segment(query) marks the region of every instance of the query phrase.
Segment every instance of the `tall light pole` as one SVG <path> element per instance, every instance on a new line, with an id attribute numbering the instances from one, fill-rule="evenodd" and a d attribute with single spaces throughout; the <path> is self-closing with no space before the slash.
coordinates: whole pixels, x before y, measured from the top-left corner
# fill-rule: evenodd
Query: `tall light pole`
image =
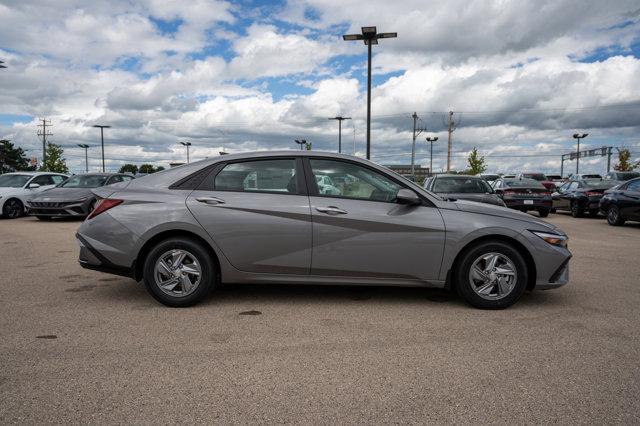
<path id="1" fill-rule="evenodd" d="M 329 120 L 337 120 L 339 124 L 339 128 L 338 147 L 338 152 L 341 153 L 341 133 L 342 121 L 345 120 L 349 120 L 352 118 L 350 117 L 337 116 L 335 117 L 330 117 Z"/>
<path id="2" fill-rule="evenodd" d="M 303 146 L 306 146 L 307 142 L 305 139 L 300 139 L 302 140 L 295 140 L 296 143 L 300 145 L 300 148 L 301 152 L 303 150 Z"/>
<path id="3" fill-rule="evenodd" d="M 433 142 L 437 141 L 438 139 L 438 137 L 426 137 L 426 141 L 429 142 L 430 142 L 430 169 L 429 167 L 430 172 L 429 173 L 431 177 L 433 174 L 432 169 L 433 171 Z"/>
<path id="4" fill-rule="evenodd" d="M 580 134 L 576 133 L 572 135 L 574 139 L 577 139 L 576 162 L 576 174 L 580 173 L 579 172 L 579 165 L 580 145 L 580 139 L 582 139 L 588 136 L 588 133 L 586 133 Z"/>
<path id="5" fill-rule="evenodd" d="M 85 172 L 88 173 L 88 155 L 87 150 L 89 147 L 89 145 L 85 144 L 77 144 L 77 145 L 85 150 Z"/>
<path id="6" fill-rule="evenodd" d="M 102 172 L 105 172 L 105 166 L 104 147 L 104 134 L 103 132 L 105 128 L 109 128 L 112 126 L 106 125 L 93 125 L 94 128 L 100 128 L 101 134 L 101 146 L 102 166 Z"/>
<path id="7" fill-rule="evenodd" d="M 361 27 L 362 34 L 351 34 L 343 35 L 343 40 L 348 41 L 359 40 L 363 40 L 368 47 L 367 90 L 367 122 L 366 145 L 366 158 L 370 160 L 370 133 L 371 111 L 371 76 L 372 50 L 371 45 L 378 45 L 378 39 L 385 38 L 397 38 L 397 32 L 389 33 L 377 33 L 377 29 L 376 26 Z"/>
<path id="8" fill-rule="evenodd" d="M 180 142 L 180 144 L 186 147 L 187 153 L 187 164 L 191 163 L 190 162 L 189 151 L 189 147 L 193 144 L 190 142 Z"/>

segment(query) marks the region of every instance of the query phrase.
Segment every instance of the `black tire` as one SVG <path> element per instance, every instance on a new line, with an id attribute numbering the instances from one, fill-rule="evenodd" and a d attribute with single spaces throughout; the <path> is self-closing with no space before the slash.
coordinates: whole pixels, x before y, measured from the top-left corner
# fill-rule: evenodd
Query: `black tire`
<path id="1" fill-rule="evenodd" d="M 143 281 L 148 292 L 158 301 L 166 306 L 175 307 L 185 307 L 194 305 L 200 302 L 209 295 L 214 286 L 216 274 L 216 268 L 209 252 L 202 244 L 189 238 L 175 237 L 162 241 L 152 248 L 146 257 L 143 272 Z M 193 292 L 184 296 L 173 296 L 166 293 L 156 283 L 156 278 L 154 272 L 156 263 L 161 256 L 172 250 L 183 250 L 195 257 L 201 268 L 200 280 Z"/>
<path id="2" fill-rule="evenodd" d="M 550 209 L 540 209 L 539 211 L 538 209 L 539 216 L 543 218 L 548 217 L 549 213 L 550 213 Z"/>
<path id="3" fill-rule="evenodd" d="M 474 246 L 463 253 L 455 271 L 454 270 L 455 287 L 459 295 L 470 305 L 482 309 L 504 309 L 514 304 L 522 295 L 526 287 L 528 280 L 528 273 L 525 261 L 520 253 L 511 245 L 507 243 L 496 241 L 487 241 Z M 469 276 L 471 268 L 476 259 L 484 254 L 493 253 L 501 254 L 509 258 L 513 262 L 517 274 L 517 278 L 514 286 L 510 293 L 500 299 L 494 300 L 488 300 L 482 297 L 475 292 L 470 281 Z"/>
<path id="4" fill-rule="evenodd" d="M 36 216 L 37 219 L 43 221 L 51 221 L 52 219 L 51 217 L 47 216 Z"/>
<path id="5" fill-rule="evenodd" d="M 576 201 L 571 201 L 570 205 L 570 209 L 572 217 L 577 218 L 583 217 L 583 210 L 579 207 L 579 203 Z"/>
<path id="6" fill-rule="evenodd" d="M 25 212 L 23 203 L 19 199 L 15 198 L 9 198 L 4 204 L 2 210 L 2 215 L 7 218 L 17 218 L 23 216 Z"/>
<path id="7" fill-rule="evenodd" d="M 620 213 L 618 207 L 615 205 L 611 205 L 607 211 L 607 222 L 612 226 L 620 226 L 624 225 L 625 221 L 625 220 Z"/>

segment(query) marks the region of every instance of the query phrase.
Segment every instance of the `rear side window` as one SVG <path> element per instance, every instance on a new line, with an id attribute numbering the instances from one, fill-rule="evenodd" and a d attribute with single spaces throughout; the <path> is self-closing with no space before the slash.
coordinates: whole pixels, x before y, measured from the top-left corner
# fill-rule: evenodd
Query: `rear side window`
<path id="1" fill-rule="evenodd" d="M 299 189 L 297 184 L 296 169 L 296 163 L 295 159 L 275 159 L 271 160 L 264 160 L 248 161 L 228 164 L 215 176 L 214 185 L 214 190 L 221 191 L 252 192 L 268 192 L 297 194 Z"/>

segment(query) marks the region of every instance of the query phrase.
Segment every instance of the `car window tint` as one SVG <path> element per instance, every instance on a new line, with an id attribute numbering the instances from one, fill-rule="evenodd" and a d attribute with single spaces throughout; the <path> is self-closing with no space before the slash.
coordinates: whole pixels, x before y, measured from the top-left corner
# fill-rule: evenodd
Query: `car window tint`
<path id="1" fill-rule="evenodd" d="M 492 192 L 489 186 L 483 179 L 460 177 L 446 177 L 436 179 L 434 184 L 433 191 L 439 193 L 481 193 Z"/>
<path id="2" fill-rule="evenodd" d="M 126 182 L 131 180 L 134 179 L 130 176 L 121 176 L 122 181 Z"/>
<path id="3" fill-rule="evenodd" d="M 117 176 L 112 176 L 108 182 L 107 183 L 108 185 L 117 183 L 122 182 L 122 176 L 116 175 Z"/>
<path id="4" fill-rule="evenodd" d="M 295 159 L 278 159 L 274 160 L 264 160 L 248 161 L 228 164 L 215 176 L 214 185 L 215 190 L 228 191 L 271 192 L 294 193 L 298 193 L 296 174 L 296 166 Z"/>
<path id="5" fill-rule="evenodd" d="M 627 190 L 630 191 L 640 192 L 640 180 L 632 182 L 630 182 L 627 186 Z"/>
<path id="6" fill-rule="evenodd" d="M 50 178 L 52 178 L 54 184 L 56 184 L 56 185 L 62 182 L 66 179 L 64 176 L 58 175 L 54 175 Z"/>
<path id="7" fill-rule="evenodd" d="M 315 159 L 310 159 L 311 168 L 318 188 L 319 195 L 341 197 L 374 201 L 393 202 L 396 198 L 397 193 L 401 186 L 385 176 L 368 168 L 352 163 L 335 160 Z"/>
<path id="8" fill-rule="evenodd" d="M 51 175 L 42 175 L 35 177 L 31 182 L 31 183 L 35 183 L 41 186 L 52 185 L 54 184 L 54 182 Z"/>

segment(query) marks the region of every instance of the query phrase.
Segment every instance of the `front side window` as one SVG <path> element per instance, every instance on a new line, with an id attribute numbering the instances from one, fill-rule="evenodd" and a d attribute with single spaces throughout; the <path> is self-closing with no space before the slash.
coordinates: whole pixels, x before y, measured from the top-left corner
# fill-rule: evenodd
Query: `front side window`
<path id="1" fill-rule="evenodd" d="M 54 182 L 51 175 L 39 175 L 34 178 L 31 182 L 32 184 L 34 183 L 43 186 L 53 185 L 55 183 Z"/>
<path id="2" fill-rule="evenodd" d="M 397 193 L 401 186 L 385 176 L 368 168 L 352 163 L 334 160 L 318 159 L 309 159 L 310 164 L 317 186 L 319 195 L 349 198 L 374 201 L 393 202 L 396 198 Z"/>
<path id="3" fill-rule="evenodd" d="M 55 184 L 57 185 L 64 181 L 66 178 L 65 176 L 59 175 L 52 175 L 52 179 L 54 183 Z"/>
<path id="4" fill-rule="evenodd" d="M 249 161 L 227 164 L 216 176 L 214 182 L 214 189 L 221 191 L 258 192 L 298 193 L 296 173 L 296 164 L 295 159 L 276 159 L 274 160 L 263 160 Z"/>

